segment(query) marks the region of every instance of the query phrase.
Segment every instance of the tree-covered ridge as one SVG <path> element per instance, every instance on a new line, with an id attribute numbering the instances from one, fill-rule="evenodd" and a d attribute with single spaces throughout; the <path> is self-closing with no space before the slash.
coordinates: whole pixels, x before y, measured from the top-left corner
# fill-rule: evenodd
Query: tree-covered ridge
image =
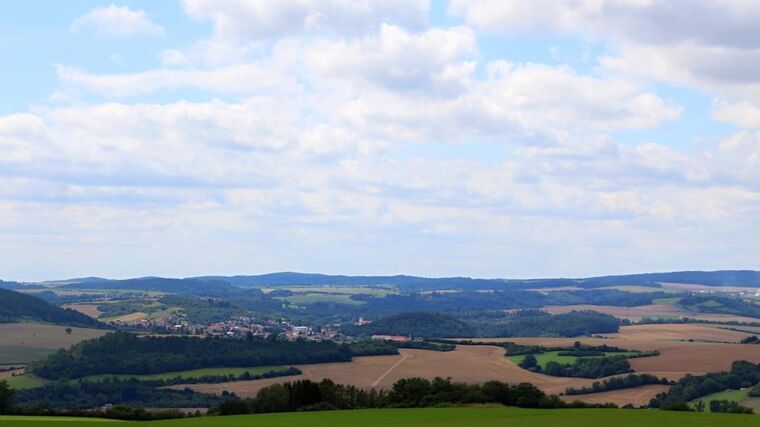
<path id="1" fill-rule="evenodd" d="M 439 289 L 469 289 L 473 290 L 486 289 L 498 290 L 511 289 L 530 289 L 554 287 L 575 286 L 583 288 L 594 288 L 618 285 L 633 285 L 659 287 L 659 282 L 686 283 L 719 286 L 744 286 L 751 287 L 760 286 L 760 271 L 742 270 L 724 270 L 722 271 L 689 271 L 620 275 L 583 278 L 513 279 L 489 279 L 462 277 L 434 278 L 401 275 L 391 276 L 350 276 L 284 272 L 259 275 L 237 276 L 210 276 L 197 278 L 204 280 L 219 280 L 238 286 L 286 286 L 359 285 L 367 286 L 378 285 L 392 285 L 411 292 Z"/>
<path id="2" fill-rule="evenodd" d="M 212 280 L 188 279 L 181 279 L 154 277 L 139 278 L 122 280 L 108 280 L 104 279 L 96 280 L 90 280 L 72 283 L 60 286 L 61 289 L 105 289 L 128 290 L 157 291 L 161 292 L 220 297 L 234 295 L 242 293 L 241 289 L 223 281 Z"/>
<path id="3" fill-rule="evenodd" d="M 34 321 L 72 326 L 100 328 L 105 326 L 98 321 L 76 311 L 62 308 L 51 305 L 39 298 L 29 295 L 5 289 L 0 289 L 0 323 L 4 323 L 24 321 Z"/>
<path id="4" fill-rule="evenodd" d="M 47 379 L 78 378 L 90 375 L 111 374 L 149 374 L 215 367 L 248 367 L 269 365 L 300 364 L 350 361 L 352 356 L 349 347 L 329 341 L 289 341 L 251 337 L 243 339 L 216 337 L 205 338 L 182 336 L 160 337 L 142 337 L 122 331 L 79 343 L 68 350 L 62 350 L 30 365 L 29 370 L 39 376 Z"/>
<path id="5" fill-rule="evenodd" d="M 760 317 L 760 305 L 751 301 L 719 295 L 709 294 L 711 295 L 692 295 L 683 298 L 679 301 L 679 305 L 693 311 L 712 313 L 729 314 L 751 317 Z"/>
<path id="6" fill-rule="evenodd" d="M 449 315 L 440 313 L 418 312 L 407 312 L 381 318 L 368 325 L 358 326 L 351 325 L 343 327 L 343 332 L 352 336 L 367 336 L 375 334 L 400 335 L 422 338 L 475 337 L 528 337 L 532 336 L 553 337 L 573 337 L 596 334 L 617 332 L 621 322 L 613 316 L 596 312 L 576 311 L 564 314 L 553 315 L 539 310 L 524 310 L 506 314 L 501 312 L 491 315 L 469 314 L 466 322 Z"/>
<path id="7" fill-rule="evenodd" d="M 423 338 L 435 338 L 465 336 L 471 336 L 476 332 L 472 327 L 450 316 L 438 313 L 417 312 L 399 314 L 382 318 L 368 325 L 348 327 L 344 329 L 346 333 L 356 336 L 366 336 L 379 334 L 384 335 L 399 335 Z"/>
<path id="8" fill-rule="evenodd" d="M 590 311 L 574 311 L 569 313 L 553 315 L 539 310 L 522 310 L 508 315 L 502 318 L 488 318 L 478 321 L 472 322 L 480 336 L 489 337 L 575 337 L 588 335 L 619 332 L 620 320 L 611 315 Z"/>

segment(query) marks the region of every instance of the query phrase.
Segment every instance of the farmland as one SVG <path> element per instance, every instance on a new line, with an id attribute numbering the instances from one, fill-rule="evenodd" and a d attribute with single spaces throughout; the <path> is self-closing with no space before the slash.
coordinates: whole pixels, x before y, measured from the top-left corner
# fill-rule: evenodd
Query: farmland
<path id="1" fill-rule="evenodd" d="M 575 356 L 558 355 L 562 351 L 548 351 L 543 353 L 535 354 L 534 355 L 539 366 L 544 366 L 549 362 L 553 361 L 562 364 L 572 364 L 579 358 Z M 633 356 L 639 354 L 639 352 L 606 352 L 603 356 Z M 522 362 L 526 355 L 516 355 L 512 356 L 508 356 L 509 359 L 518 364 Z M 593 357 L 601 357 L 599 356 L 590 356 Z"/>
<path id="2" fill-rule="evenodd" d="M 595 305 L 584 304 L 559 306 L 549 305 L 541 309 L 553 314 L 559 314 L 582 310 L 590 310 L 608 314 L 633 321 L 639 321 L 645 318 L 668 319 L 678 319 L 684 317 L 691 318 L 706 322 L 743 322 L 748 323 L 757 322 L 758 319 L 750 317 L 726 314 L 706 313 L 698 313 L 681 308 L 666 302 L 666 300 L 659 300 L 654 304 L 632 307 L 626 307 Z"/>
<path id="3" fill-rule="evenodd" d="M 723 400 L 735 402 L 742 406 L 752 408 L 757 412 L 760 408 L 760 398 L 747 396 L 751 388 L 746 388 L 738 390 L 728 390 L 711 394 L 689 402 L 690 406 L 695 407 L 699 401 L 703 402 L 705 411 L 710 412 L 710 401 L 717 400 Z"/>
<path id="4" fill-rule="evenodd" d="M 437 376 L 443 378 L 450 377 L 456 381 L 471 383 L 482 383 L 489 380 L 499 380 L 511 383 L 529 382 L 549 393 L 562 393 L 568 387 L 580 387 L 592 385 L 593 379 L 555 377 L 534 373 L 521 368 L 504 356 L 505 351 L 502 347 L 488 346 L 458 346 L 454 351 L 442 352 L 422 350 L 400 349 L 400 355 L 388 356 L 358 357 L 348 363 L 334 363 L 303 365 L 296 365 L 303 373 L 298 376 L 214 384 L 193 384 L 187 386 L 197 391 L 220 394 L 225 390 L 244 396 L 253 396 L 262 388 L 268 385 L 302 379 L 319 381 L 327 377 L 338 383 L 355 385 L 362 388 L 388 388 L 399 379 L 411 377 L 422 377 L 431 379 Z M 184 389 L 185 385 L 178 385 L 171 388 Z"/>
<path id="5" fill-rule="evenodd" d="M 527 371 L 517 366 L 515 362 L 504 356 L 504 348 L 489 346 L 458 346 L 453 352 L 447 352 L 401 349 L 398 356 L 359 357 L 348 363 L 333 363 L 296 366 L 304 373 L 299 376 L 227 383 L 190 385 L 194 390 L 219 394 L 225 390 L 244 396 L 253 396 L 264 386 L 303 378 L 317 381 L 328 377 L 337 382 L 364 387 L 387 388 L 400 378 L 415 376 L 430 378 L 437 376 L 450 377 L 457 381 L 477 383 L 495 379 L 511 383 L 530 382 L 549 393 L 562 394 L 567 387 L 582 387 L 592 384 L 594 379 L 552 377 Z M 699 325 L 674 325 L 641 325 L 622 327 L 620 334 L 611 334 L 606 338 L 531 338 L 483 339 L 483 341 L 511 341 L 519 343 L 552 346 L 572 346 L 576 340 L 588 345 L 606 345 L 638 351 L 658 350 L 660 355 L 628 360 L 636 373 L 646 373 L 675 380 L 687 374 L 698 374 L 729 369 L 733 360 L 743 359 L 760 363 L 760 346 L 692 341 L 688 339 L 709 337 L 721 341 L 731 341 L 745 334 Z M 593 402 L 605 397 L 616 403 L 645 404 L 667 386 L 647 386 L 642 388 L 618 390 L 598 394 L 571 396 L 566 399 Z M 179 390 L 184 386 L 173 386 Z"/>
<path id="6" fill-rule="evenodd" d="M 83 340 L 100 336 L 109 331 L 103 330 L 71 327 L 71 335 L 65 332 L 65 327 L 53 325 L 30 323 L 9 323 L 0 325 L 0 364 L 27 363 L 44 357 L 60 348 L 67 348 Z"/>
<path id="7" fill-rule="evenodd" d="M 483 427 L 501 425 L 516 427 L 539 427 L 546 426 L 585 427 L 589 425 L 614 425 L 618 427 L 637 427 L 654 425 L 664 427 L 718 427 L 725 426 L 740 427 L 759 426 L 759 417 L 724 414 L 712 414 L 635 410 L 603 409 L 574 409 L 554 410 L 524 409 L 497 407 L 460 407 L 456 408 L 393 409 L 285 413 L 220 417 L 207 417 L 149 422 L 152 427 L 236 427 L 250 425 L 273 427 L 329 426 L 342 427 L 361 425 L 367 427 L 393 426 L 398 427 L 455 427 Z M 109 426 L 114 424 L 109 420 L 35 417 L 0 417 L 0 424 L 9 427 L 73 427 L 84 424 L 90 427 Z M 144 423 L 124 422 L 120 426 L 146 425 Z"/>
<path id="8" fill-rule="evenodd" d="M 340 304 L 359 305 L 364 303 L 361 301 L 351 299 L 351 295 L 346 294 L 314 292 L 310 292 L 308 293 L 301 293 L 286 297 L 278 298 L 286 301 L 291 304 L 301 305 L 308 304 L 312 304 L 320 302 Z"/>

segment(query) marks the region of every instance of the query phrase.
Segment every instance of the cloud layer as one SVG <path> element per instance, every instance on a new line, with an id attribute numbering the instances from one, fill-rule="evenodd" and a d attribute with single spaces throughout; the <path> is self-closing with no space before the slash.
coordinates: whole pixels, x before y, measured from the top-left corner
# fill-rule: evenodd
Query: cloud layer
<path id="1" fill-rule="evenodd" d="M 430 20 L 431 2 L 359 1 L 226 1 L 185 0 L 181 6 L 186 19 L 208 25 L 208 37 L 164 49 L 155 58 L 156 67 L 127 72 L 91 71 L 77 63 L 56 65 L 58 85 L 52 102 L 0 117 L 0 257 L 14 260 L 13 274 L 33 276 L 34 252 L 45 255 L 48 275 L 198 274 L 298 270 L 353 273 L 468 274 L 478 276 L 552 276 L 689 268 L 756 268 L 760 181 L 760 122 L 752 60 L 724 66 L 734 56 L 755 54 L 757 39 L 743 30 L 758 12 L 753 2 L 727 1 L 704 2 L 682 14 L 662 2 L 624 1 L 512 2 L 451 0 L 446 12 L 462 23 L 441 26 Z M 484 56 L 483 35 L 555 34 L 605 46 L 590 68 L 510 58 L 509 52 Z M 692 107 L 660 92 L 661 84 L 680 84 L 715 97 L 707 115 L 741 129 L 676 147 L 670 140 L 627 143 L 618 136 L 672 126 Z M 89 26 L 108 35 L 160 34 L 166 31 L 143 12 L 115 5 L 93 9 L 71 25 L 80 31 Z"/>

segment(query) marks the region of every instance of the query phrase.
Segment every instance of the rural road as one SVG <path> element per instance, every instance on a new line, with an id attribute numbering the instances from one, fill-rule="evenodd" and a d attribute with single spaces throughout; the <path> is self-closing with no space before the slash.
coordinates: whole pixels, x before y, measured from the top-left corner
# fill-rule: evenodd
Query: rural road
<path id="1" fill-rule="evenodd" d="M 410 356 L 408 353 L 404 353 L 401 359 L 399 360 L 385 371 L 379 378 L 372 383 L 372 387 L 376 387 L 380 382 Z"/>

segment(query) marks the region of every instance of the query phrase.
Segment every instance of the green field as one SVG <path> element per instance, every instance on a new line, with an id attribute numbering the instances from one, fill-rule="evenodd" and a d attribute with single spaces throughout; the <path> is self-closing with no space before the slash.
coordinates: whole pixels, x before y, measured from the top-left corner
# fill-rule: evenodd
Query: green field
<path id="1" fill-rule="evenodd" d="M 558 353 L 562 351 L 551 351 L 533 355 L 536 359 L 539 366 L 544 367 L 548 362 L 553 361 L 562 364 L 573 364 L 578 357 L 574 356 L 560 356 Z M 638 352 L 632 351 L 630 352 L 608 352 L 604 353 L 604 356 L 634 356 L 640 353 Z M 509 359 L 518 364 L 522 362 L 526 355 L 515 355 L 511 356 L 508 356 Z M 586 358 L 601 357 L 603 356 L 586 356 Z"/>
<path id="2" fill-rule="evenodd" d="M 295 293 L 307 293 L 311 292 L 318 293 L 330 293 L 352 295 L 369 295 L 379 297 L 384 297 L 390 294 L 397 294 L 398 292 L 395 288 L 391 287 L 361 286 L 287 286 L 283 287 L 261 288 L 262 292 L 267 293 L 277 290 L 289 290 Z"/>
<path id="3" fill-rule="evenodd" d="M 126 427 L 135 425 L 157 427 L 246 427 L 250 426 L 271 427 L 387 427 L 485 427 L 498 426 L 521 427 L 579 427 L 598 426 L 635 427 L 717 427 L 727 426 L 738 427 L 760 426 L 760 416 L 745 415 L 675 412 L 649 410 L 583 409 L 536 410 L 496 407 L 460 408 L 391 409 L 287 413 L 218 417 L 207 417 L 149 422 L 124 422 L 119 425 Z M 74 427 L 84 424 L 93 427 L 113 424 L 105 420 L 30 418 L 0 416 L 0 424 L 4 427 Z"/>
<path id="4" fill-rule="evenodd" d="M 736 402 L 743 406 L 750 407 L 757 410 L 758 402 L 759 398 L 749 398 L 747 395 L 751 388 L 746 388 L 739 390 L 728 390 L 711 394 L 689 402 L 689 404 L 693 407 L 700 401 L 704 402 L 704 411 L 709 412 L 709 407 L 710 401 L 717 400 L 724 400 Z"/>
<path id="5" fill-rule="evenodd" d="M 278 298 L 276 299 L 285 299 L 289 304 L 306 305 L 321 302 L 352 305 L 361 305 L 365 302 L 351 299 L 351 295 L 346 294 L 328 293 L 322 293 L 312 292 L 314 293 L 298 294 L 286 297 Z"/>
<path id="6" fill-rule="evenodd" d="M 51 382 L 50 381 L 30 374 L 26 374 L 5 378 L 11 388 L 16 389 L 27 389 L 39 387 L 43 386 Z"/>
<path id="7" fill-rule="evenodd" d="M 0 364 L 26 363 L 43 358 L 61 348 L 67 348 L 83 340 L 100 336 L 110 331 L 82 328 L 72 328 L 71 334 L 65 334 L 65 326 L 52 325 L 35 323 L 6 323 L 0 325 Z"/>
<path id="8" fill-rule="evenodd" d="M 134 375 L 124 374 L 120 375 L 108 374 L 90 376 L 82 378 L 85 380 L 97 381 L 106 378 L 111 378 L 115 377 L 121 379 L 136 378 L 140 380 L 167 380 L 175 378 L 178 376 L 188 379 L 214 375 L 241 375 L 248 371 L 252 375 L 259 375 L 268 372 L 284 370 L 288 368 L 284 366 L 259 366 L 257 367 L 231 367 L 209 368 L 204 368 L 192 370 L 169 372 L 165 373 L 142 375 Z"/>

